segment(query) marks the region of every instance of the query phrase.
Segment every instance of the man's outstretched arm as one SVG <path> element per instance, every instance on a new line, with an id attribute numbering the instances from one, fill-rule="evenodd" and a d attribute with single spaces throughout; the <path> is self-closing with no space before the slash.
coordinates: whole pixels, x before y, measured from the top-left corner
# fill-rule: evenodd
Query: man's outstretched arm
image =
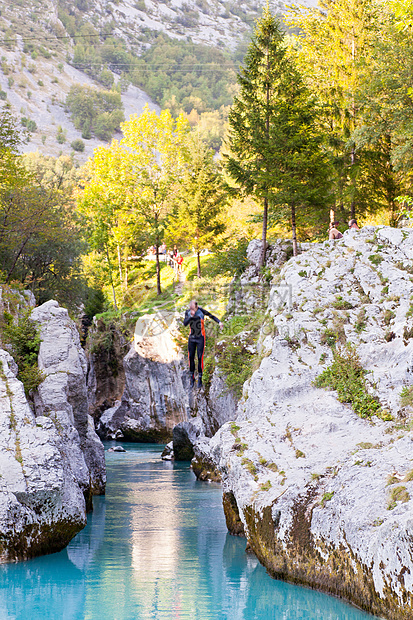
<path id="1" fill-rule="evenodd" d="M 219 318 L 218 318 L 214 315 L 208 311 L 202 308 L 199 308 L 204 315 L 208 316 L 213 319 L 216 323 L 221 324 L 222 324 Z"/>

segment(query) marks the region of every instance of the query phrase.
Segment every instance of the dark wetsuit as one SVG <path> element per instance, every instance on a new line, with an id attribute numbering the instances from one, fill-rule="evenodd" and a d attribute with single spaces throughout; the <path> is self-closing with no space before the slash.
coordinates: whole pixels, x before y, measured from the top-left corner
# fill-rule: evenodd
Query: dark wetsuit
<path id="1" fill-rule="evenodd" d="M 189 309 L 186 311 L 184 321 L 184 326 L 190 325 L 190 333 L 188 341 L 189 370 L 193 374 L 195 370 L 195 353 L 197 350 L 198 364 L 198 373 L 202 375 L 203 367 L 203 356 L 205 345 L 205 338 L 204 317 L 208 316 L 218 323 L 220 323 L 219 319 L 205 309 L 198 307 L 194 315 L 192 317 Z"/>

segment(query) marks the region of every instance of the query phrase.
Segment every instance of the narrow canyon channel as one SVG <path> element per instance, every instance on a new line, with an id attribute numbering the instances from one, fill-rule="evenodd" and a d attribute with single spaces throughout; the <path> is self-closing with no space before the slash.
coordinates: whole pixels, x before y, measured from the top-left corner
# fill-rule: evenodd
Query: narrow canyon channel
<path id="1" fill-rule="evenodd" d="M 164 462 L 160 459 L 162 446 L 149 444 L 124 444 L 127 453 L 106 453 L 108 482 L 106 497 L 94 497 L 94 511 L 89 517 L 87 525 L 62 552 L 28 561 L 0 566 L 0 618 L 10 620 L 295 620 L 366 620 L 373 617 L 337 599 L 314 591 L 273 580 L 252 554 L 245 552 L 245 539 L 230 536 L 227 532 L 221 501 L 222 492 L 219 485 L 197 482 L 187 464 Z"/>

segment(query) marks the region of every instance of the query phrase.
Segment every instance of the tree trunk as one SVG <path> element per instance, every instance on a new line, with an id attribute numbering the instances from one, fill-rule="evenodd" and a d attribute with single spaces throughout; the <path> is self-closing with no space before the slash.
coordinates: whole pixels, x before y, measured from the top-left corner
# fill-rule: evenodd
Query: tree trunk
<path id="1" fill-rule="evenodd" d="M 125 277 L 124 281 L 125 285 L 125 290 L 129 289 L 128 288 L 128 259 L 127 254 L 126 252 L 125 267 L 124 269 Z"/>
<path id="2" fill-rule="evenodd" d="M 265 196 L 264 201 L 263 219 L 262 234 L 262 245 L 260 261 L 260 267 L 264 267 L 266 261 L 267 239 L 268 215 L 268 196 Z M 266 95 L 267 110 L 266 115 L 266 137 L 268 142 L 269 140 L 270 118 L 269 114 L 270 94 L 269 68 L 270 69 L 269 51 L 267 47 L 267 72 Z"/>
<path id="3" fill-rule="evenodd" d="M 292 232 L 293 252 L 293 256 L 297 256 L 298 252 L 297 247 L 296 224 L 296 216 L 295 205 L 291 205 L 291 218 Z"/>
<path id="4" fill-rule="evenodd" d="M 114 307 L 117 312 L 118 309 L 116 295 L 113 279 L 112 267 L 109 254 L 108 246 L 106 244 L 106 253 L 108 264 L 110 279 L 114 302 Z"/>
<path id="5" fill-rule="evenodd" d="M 351 204 L 351 219 L 355 219 L 356 217 L 355 197 L 356 185 L 356 180 L 354 174 L 354 168 L 356 161 L 355 144 L 353 144 L 351 151 L 351 165 L 353 173 L 353 188 Z M 352 92 L 352 116 L 353 124 L 352 131 L 356 126 L 356 111 L 355 96 Z M 357 53 L 355 37 L 353 35 L 352 40 L 352 49 L 353 71 L 356 65 L 356 57 Z"/>
<path id="6" fill-rule="evenodd" d="M 7 274 L 6 278 L 5 283 L 8 284 L 11 278 L 13 272 L 17 263 L 17 262 L 25 247 L 31 237 L 31 233 L 25 240 L 20 247 L 20 248 L 14 259 L 13 263 Z"/>
<path id="7" fill-rule="evenodd" d="M 264 201 L 263 217 L 262 236 L 262 245 L 260 261 L 260 267 L 264 266 L 266 261 L 267 239 L 268 212 L 268 198 L 265 196 Z"/>
<path id="8" fill-rule="evenodd" d="M 120 283 L 122 284 L 123 277 L 122 272 L 122 266 L 121 255 L 120 246 L 121 245 L 117 244 L 117 250 L 118 264 Z"/>
<path id="9" fill-rule="evenodd" d="M 356 217 L 356 210 L 355 205 L 354 194 L 353 192 L 350 208 L 350 211 L 351 219 L 355 219 Z M 351 167 L 353 168 L 355 165 L 356 159 L 355 150 L 355 146 L 353 145 L 351 153 Z M 354 193 L 355 189 L 356 182 L 357 181 L 353 180 L 353 191 Z M 353 169 L 353 173 L 354 175 L 354 171 Z"/>
<path id="10" fill-rule="evenodd" d="M 159 240 L 157 239 L 155 244 L 156 250 L 156 264 L 157 284 L 157 294 L 158 296 L 162 294 L 160 280 L 160 271 L 159 250 Z"/>
<path id="11" fill-rule="evenodd" d="M 391 161 L 392 143 L 390 135 L 384 135 L 384 146 L 386 161 L 386 198 L 390 212 L 389 225 L 393 227 L 397 227 L 399 219 L 399 215 L 396 201 L 396 197 L 400 194 L 400 187 L 399 187 L 395 176 L 395 172 Z"/>
<path id="12" fill-rule="evenodd" d="M 201 278 L 201 269 L 200 256 L 200 252 L 198 249 L 197 254 L 197 277 L 200 278 Z"/>

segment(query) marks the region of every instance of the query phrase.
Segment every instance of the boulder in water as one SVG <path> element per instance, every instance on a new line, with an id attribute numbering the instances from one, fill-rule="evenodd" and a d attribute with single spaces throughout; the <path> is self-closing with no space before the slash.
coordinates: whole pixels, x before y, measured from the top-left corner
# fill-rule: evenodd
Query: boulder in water
<path id="1" fill-rule="evenodd" d="M 180 423 L 173 428 L 173 445 L 174 459 L 177 461 L 191 461 L 194 456 L 194 447 L 200 436 L 204 435 L 204 426 L 201 418 L 194 418 L 189 421 Z"/>
<path id="2" fill-rule="evenodd" d="M 161 455 L 161 459 L 166 461 L 170 461 L 174 459 L 173 443 L 171 440 L 165 447 Z"/>

